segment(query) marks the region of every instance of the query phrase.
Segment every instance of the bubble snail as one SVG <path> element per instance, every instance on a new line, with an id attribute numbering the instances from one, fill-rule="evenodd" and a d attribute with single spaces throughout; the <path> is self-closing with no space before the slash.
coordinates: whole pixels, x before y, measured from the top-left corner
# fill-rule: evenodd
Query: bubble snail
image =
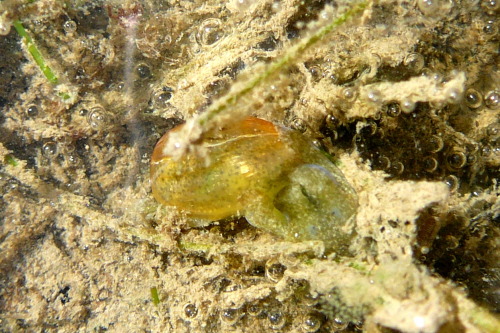
<path id="1" fill-rule="evenodd" d="M 191 227 L 205 226 L 214 221 L 243 216 L 251 225 L 281 237 L 288 241 L 299 241 L 322 240 L 326 249 L 345 253 L 354 234 L 353 226 L 358 204 L 357 195 L 338 168 L 333 163 L 330 156 L 316 147 L 297 131 L 278 126 L 258 118 L 248 117 L 241 121 L 206 133 L 200 143 L 206 150 L 209 160 L 193 152 L 188 152 L 177 161 L 163 152 L 171 133 L 180 130 L 182 124 L 165 134 L 158 142 L 153 152 L 151 162 L 151 175 L 153 195 L 158 202 L 168 206 L 173 206 L 186 213 Z"/>

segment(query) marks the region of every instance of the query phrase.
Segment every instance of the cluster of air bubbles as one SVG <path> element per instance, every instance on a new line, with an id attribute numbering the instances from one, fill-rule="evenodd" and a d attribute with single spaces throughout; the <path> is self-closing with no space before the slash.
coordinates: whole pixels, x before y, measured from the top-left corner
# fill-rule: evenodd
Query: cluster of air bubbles
<path id="1" fill-rule="evenodd" d="M 70 35 L 76 32 L 77 27 L 77 23 L 75 21 L 71 20 L 68 20 L 63 23 L 63 28 L 66 34 Z"/>
<path id="2" fill-rule="evenodd" d="M 274 330 L 279 330 L 283 328 L 285 326 L 286 322 L 286 317 L 284 313 L 278 310 L 273 310 L 269 312 L 268 311 L 267 318 L 269 323 L 269 327 Z"/>
<path id="3" fill-rule="evenodd" d="M 500 8 L 500 1 L 498 0 L 482 0 L 481 5 L 484 10 L 490 15 L 494 15 Z"/>
<path id="4" fill-rule="evenodd" d="M 220 317 L 222 322 L 227 325 L 233 325 L 237 323 L 241 317 L 242 315 L 240 309 L 228 308 L 224 309 L 222 309 L 220 313 Z"/>
<path id="5" fill-rule="evenodd" d="M 443 74 L 438 71 L 433 70 L 429 68 L 424 68 L 421 73 L 422 76 L 432 79 L 437 84 L 443 83 L 444 76 L 443 75 Z"/>
<path id="6" fill-rule="evenodd" d="M 414 53 L 409 53 L 405 58 L 403 63 L 409 70 L 415 73 L 419 73 L 423 68 L 425 64 L 425 60 L 423 56 L 419 53 L 413 52 Z"/>
<path id="7" fill-rule="evenodd" d="M 328 78 L 332 84 L 338 84 L 338 77 L 328 69 L 324 69 L 319 65 L 313 64 L 315 65 L 306 65 L 306 66 L 308 70 L 311 75 L 312 81 L 317 82 L 324 78 Z"/>
<path id="8" fill-rule="evenodd" d="M 39 113 L 38 106 L 34 104 L 30 104 L 26 109 L 26 114 L 29 118 L 33 118 L 37 116 Z"/>
<path id="9" fill-rule="evenodd" d="M 286 267 L 282 264 L 275 260 L 271 259 L 271 260 L 267 261 L 265 267 L 265 274 L 267 278 L 273 282 L 277 282 L 282 279 L 283 276 L 286 270 Z"/>
<path id="10" fill-rule="evenodd" d="M 500 91 L 496 90 L 493 90 L 486 93 L 484 99 L 484 103 L 487 108 L 494 110 L 498 109 L 500 106 Z"/>
<path id="11" fill-rule="evenodd" d="M 105 126 L 107 122 L 107 118 L 105 109 L 101 106 L 94 106 L 87 114 L 87 120 L 89 124 L 93 129 L 97 130 L 101 129 Z M 80 112 L 84 110 L 87 111 L 83 108 Z"/>
<path id="12" fill-rule="evenodd" d="M 168 106 L 168 101 L 172 98 L 173 94 L 173 89 L 169 87 L 165 86 L 158 89 L 154 90 L 151 97 L 152 103 L 155 108 L 162 109 Z"/>
<path id="13" fill-rule="evenodd" d="M 224 31 L 222 23 L 220 19 L 214 18 L 208 18 L 201 23 L 195 36 L 197 41 L 199 45 L 204 46 L 212 46 L 217 44 L 224 36 Z"/>
<path id="14" fill-rule="evenodd" d="M 140 63 L 135 67 L 135 71 L 138 77 L 139 78 L 144 80 L 152 77 L 152 72 L 150 66 L 144 63 Z"/>
<path id="15" fill-rule="evenodd" d="M 484 25 L 483 28 L 483 32 L 488 35 L 493 37 L 497 36 L 498 32 L 498 26 L 494 20 L 487 20 Z"/>
<path id="16" fill-rule="evenodd" d="M 198 313 L 198 310 L 195 304 L 190 303 L 186 303 L 188 304 L 185 304 L 183 309 L 183 313 L 187 320 L 188 319 L 192 319 L 196 317 Z"/>

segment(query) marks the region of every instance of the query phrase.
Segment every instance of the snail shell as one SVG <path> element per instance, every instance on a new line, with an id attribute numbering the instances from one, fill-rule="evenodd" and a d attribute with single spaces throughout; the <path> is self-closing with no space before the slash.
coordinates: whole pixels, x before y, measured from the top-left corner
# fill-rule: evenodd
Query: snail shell
<path id="1" fill-rule="evenodd" d="M 206 225 L 213 221 L 244 215 L 250 224 L 291 241 L 322 240 L 327 248 L 342 252 L 346 252 L 350 239 L 354 236 L 353 223 L 358 204 L 356 193 L 348 183 L 341 172 L 332 162 L 329 155 L 319 150 L 299 132 L 280 127 L 261 119 L 250 117 L 226 127 L 207 133 L 201 143 L 206 150 L 209 160 L 193 152 L 188 152 L 178 161 L 164 154 L 164 146 L 168 140 L 170 132 L 161 137 L 154 150 L 151 161 L 151 175 L 153 195 L 158 202 L 184 211 L 194 227 Z M 176 131 L 183 125 L 179 125 L 171 131 Z"/>

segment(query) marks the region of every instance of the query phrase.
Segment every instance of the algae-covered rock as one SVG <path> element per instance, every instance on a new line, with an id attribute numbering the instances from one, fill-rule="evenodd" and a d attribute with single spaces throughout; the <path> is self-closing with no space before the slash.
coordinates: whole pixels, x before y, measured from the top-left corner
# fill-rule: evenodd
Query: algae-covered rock
<path id="1" fill-rule="evenodd" d="M 25 1 L 7 0 L 0 2 L 0 218 L 0 331 L 232 332 L 386 332 L 497 332 L 499 325 L 499 239 L 498 218 L 499 138 L 498 1 L 324 1 L 320 0 L 156 1 Z M 155 143 L 169 130 L 185 122 L 181 130 L 171 132 L 165 150 L 177 162 L 189 155 L 213 167 L 217 163 L 204 146 L 210 134 L 235 125 L 250 115 L 298 136 L 283 140 L 287 149 L 302 157 L 323 156 L 312 163 L 287 164 L 281 185 L 264 187 L 274 200 L 249 194 L 256 184 L 238 187 L 239 175 L 229 179 L 232 197 L 247 198 L 243 207 L 231 207 L 229 216 L 210 216 L 210 222 L 193 225 L 189 209 L 220 205 L 217 195 L 189 205 L 160 206 L 153 198 L 149 168 Z M 268 155 L 266 168 L 256 171 L 256 182 L 280 167 L 272 145 L 258 147 Z M 279 230 L 266 207 L 281 209 L 298 222 L 289 226 L 281 220 Z M 318 237 L 293 237 L 305 227 Z M 330 213 L 339 218 L 335 228 L 327 229 Z M 179 179 L 193 185 L 192 175 L 181 173 Z M 235 168 L 221 164 L 221 174 Z"/>

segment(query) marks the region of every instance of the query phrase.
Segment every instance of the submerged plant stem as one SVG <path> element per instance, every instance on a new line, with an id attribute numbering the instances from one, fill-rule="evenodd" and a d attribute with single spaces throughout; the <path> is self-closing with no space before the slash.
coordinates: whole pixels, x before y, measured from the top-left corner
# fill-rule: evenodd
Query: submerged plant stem
<path id="1" fill-rule="evenodd" d="M 235 103 L 272 75 L 292 64 L 301 54 L 336 28 L 344 23 L 350 18 L 364 11 L 368 4 L 367 0 L 356 4 L 340 16 L 335 18 L 329 23 L 320 28 L 309 36 L 304 38 L 298 43 L 290 48 L 285 54 L 272 63 L 260 74 L 254 77 L 239 90 L 229 94 L 218 103 L 216 103 L 203 114 L 200 117 L 198 122 L 200 126 L 205 126 L 216 116 Z"/>
<path id="2" fill-rule="evenodd" d="M 16 20 L 12 23 L 17 32 L 23 39 L 28 51 L 29 52 L 40 69 L 49 82 L 55 85 L 60 84 L 57 76 L 51 68 L 47 64 L 44 58 L 39 50 L 34 43 L 33 40 L 22 24 L 20 20 Z M 71 97 L 66 93 L 62 92 L 58 94 L 65 100 Z"/>
<path id="3" fill-rule="evenodd" d="M 354 16 L 363 12 L 370 2 L 366 0 L 356 3 L 344 13 L 318 28 L 289 49 L 280 57 L 269 65 L 263 70 L 256 70 L 256 74 L 251 77 L 248 81 L 235 85 L 236 88 L 210 106 L 207 111 L 196 117 L 189 119 L 183 129 L 175 133 L 171 134 L 169 140 L 165 146 L 164 151 L 165 155 L 171 156 L 175 159 L 179 159 L 184 153 L 193 148 L 192 143 L 198 141 L 203 134 L 215 127 L 221 115 L 230 113 L 229 109 L 252 91 L 259 85 L 267 81 L 270 77 L 294 63 L 304 52 L 323 38 L 337 27 L 341 25 Z M 245 113 L 240 113 L 231 117 L 234 122 L 246 115 Z"/>

